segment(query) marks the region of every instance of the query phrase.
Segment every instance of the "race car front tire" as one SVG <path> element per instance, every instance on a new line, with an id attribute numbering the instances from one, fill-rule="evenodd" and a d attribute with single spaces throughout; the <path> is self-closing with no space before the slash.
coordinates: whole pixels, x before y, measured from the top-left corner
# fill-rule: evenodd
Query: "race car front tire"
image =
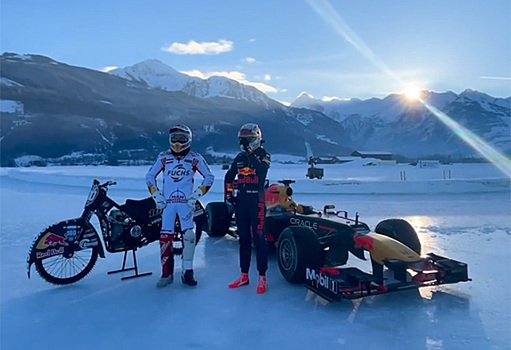
<path id="1" fill-rule="evenodd" d="M 278 246 L 278 261 L 279 269 L 283 277 L 290 283 L 303 283 L 305 280 L 307 267 L 317 269 L 323 265 L 323 250 L 314 231 L 308 227 L 294 226 L 290 226 L 283 230 L 279 237 Z"/>

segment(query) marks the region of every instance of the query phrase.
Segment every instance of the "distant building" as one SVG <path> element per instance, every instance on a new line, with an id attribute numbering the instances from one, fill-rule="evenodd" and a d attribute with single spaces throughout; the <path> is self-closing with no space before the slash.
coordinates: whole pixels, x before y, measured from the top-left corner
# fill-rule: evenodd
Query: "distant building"
<path id="1" fill-rule="evenodd" d="M 419 167 L 422 168 L 435 168 L 440 166 L 440 161 L 438 160 L 419 160 Z"/>
<path id="2" fill-rule="evenodd" d="M 333 164 L 342 163 L 342 161 L 338 158 L 334 156 L 320 156 L 314 157 L 310 156 L 308 162 L 310 164 Z"/>
<path id="3" fill-rule="evenodd" d="M 355 151 L 351 153 L 351 156 L 355 157 L 366 158 L 371 158 L 378 159 L 386 161 L 391 160 L 393 160 L 393 155 L 391 152 L 381 151 Z"/>

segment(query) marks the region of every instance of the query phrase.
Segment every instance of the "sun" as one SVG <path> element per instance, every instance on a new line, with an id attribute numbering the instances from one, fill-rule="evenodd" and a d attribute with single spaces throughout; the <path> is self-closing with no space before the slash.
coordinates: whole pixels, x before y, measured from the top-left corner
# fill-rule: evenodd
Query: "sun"
<path id="1" fill-rule="evenodd" d="M 421 95 L 421 89 L 417 86 L 409 86 L 405 88 L 404 93 L 404 94 L 408 100 L 413 101 L 420 99 Z"/>

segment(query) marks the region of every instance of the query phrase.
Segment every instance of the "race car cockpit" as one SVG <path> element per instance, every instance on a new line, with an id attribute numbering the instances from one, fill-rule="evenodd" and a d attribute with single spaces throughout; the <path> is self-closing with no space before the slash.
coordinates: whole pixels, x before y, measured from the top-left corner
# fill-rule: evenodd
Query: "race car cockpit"
<path id="1" fill-rule="evenodd" d="M 269 211 L 277 208 L 281 210 L 283 209 L 287 211 L 294 211 L 300 214 L 309 215 L 314 213 L 312 206 L 297 204 L 292 198 L 293 190 L 290 184 L 296 182 L 293 180 L 279 180 L 277 184 L 273 184 L 268 186 L 265 191 L 265 196 L 267 208 Z"/>

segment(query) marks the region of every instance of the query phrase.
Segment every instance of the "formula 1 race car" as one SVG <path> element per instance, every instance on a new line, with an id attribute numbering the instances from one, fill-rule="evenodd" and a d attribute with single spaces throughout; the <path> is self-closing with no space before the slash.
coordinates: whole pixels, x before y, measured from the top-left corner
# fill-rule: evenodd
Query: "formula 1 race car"
<path id="1" fill-rule="evenodd" d="M 351 219 L 346 211 L 336 211 L 334 205 L 325 205 L 322 210 L 317 210 L 312 207 L 296 203 L 293 199 L 292 180 L 281 180 L 276 184 L 268 185 L 265 192 L 267 205 L 266 222 L 267 239 L 270 250 L 276 250 L 279 269 L 283 277 L 290 283 L 305 283 L 306 287 L 329 301 L 339 301 L 343 299 L 354 299 L 372 295 L 428 286 L 469 281 L 467 264 L 431 253 L 421 256 L 421 244 L 414 228 L 405 220 L 397 218 L 386 219 L 378 223 L 373 232 L 366 223 L 360 221 L 358 213 Z M 224 202 L 211 202 L 205 207 L 208 221 L 206 232 L 213 237 L 220 237 L 229 234 L 236 237 L 237 233 L 233 206 Z M 347 264 L 349 253 L 362 260 L 366 260 L 364 251 L 368 251 L 371 259 L 372 273 L 367 273 L 355 267 L 340 267 Z"/>

